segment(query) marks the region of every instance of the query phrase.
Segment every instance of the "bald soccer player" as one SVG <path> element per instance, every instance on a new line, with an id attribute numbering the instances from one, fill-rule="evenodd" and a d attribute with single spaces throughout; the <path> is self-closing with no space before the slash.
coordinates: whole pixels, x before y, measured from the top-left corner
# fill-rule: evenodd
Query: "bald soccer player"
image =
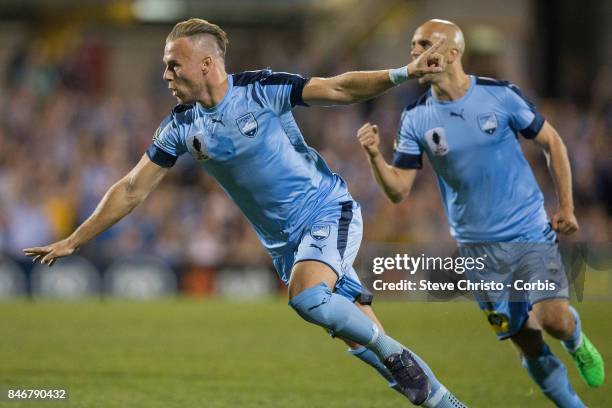
<path id="1" fill-rule="evenodd" d="M 418 58 L 440 39 L 446 40 L 440 51 L 442 72 L 423 75 L 418 81 L 430 85 L 429 90 L 403 112 L 391 164 L 386 163 L 379 150 L 379 133 L 376 125 L 365 123 L 356 134 L 366 154 L 376 180 L 386 196 L 396 204 L 408 196 L 425 152 L 436 173 L 452 236 L 457 242 L 460 256 L 486 258 L 484 271 L 468 271 L 468 279 L 500 281 L 509 285 L 518 278 L 531 283 L 548 281 L 556 283 L 558 290 L 504 291 L 500 293 L 476 293 L 476 297 L 500 340 L 510 338 L 520 352 L 523 366 L 545 394 L 559 407 L 575 408 L 585 406 L 570 385 L 565 367 L 543 340 L 542 330 L 561 341 L 575 361 L 582 377 L 592 387 L 600 386 L 604 379 L 603 359 L 581 330 L 581 322 L 577 311 L 569 305 L 567 280 L 556 243 L 557 233 L 570 234 L 578 229 L 572 197 L 571 171 L 566 149 L 558 134 L 513 83 L 465 74 L 461 60 L 465 47 L 462 31 L 453 23 L 441 20 L 430 20 L 417 29 L 412 40 L 411 58 Z M 549 222 L 545 211 L 543 196 L 519 145 L 518 133 L 534 141 L 546 154 L 560 205 Z"/>
<path id="2" fill-rule="evenodd" d="M 352 265 L 360 245 L 362 233 L 360 206 L 353 200 L 343 179 L 331 171 L 321 156 L 307 145 L 291 113 L 296 106 L 351 104 L 371 98 L 409 79 L 406 69 L 352 72 L 329 78 L 304 78 L 299 75 L 263 70 L 226 74 L 225 53 L 228 43 L 227 35 L 220 27 L 203 19 L 191 19 L 176 24 L 166 39 L 163 60 L 166 65 L 163 77 L 179 103 L 161 123 L 149 148 L 135 167 L 107 191 L 92 215 L 67 238 L 47 246 L 25 249 L 25 254 L 50 266 L 60 257 L 67 256 L 134 210 L 155 188 L 181 155 L 188 156 L 216 179 L 252 224 L 262 243 L 269 253 L 280 278 L 288 287 L 291 307 L 306 321 L 321 326 L 350 345 L 350 353 L 378 370 L 394 388 L 416 405 L 440 408 L 464 407 L 437 380 L 424 361 L 384 332 L 371 307 L 372 296 L 362 286 Z M 435 51 L 442 41 L 410 66 L 411 78 L 440 70 Z M 248 359 L 248 350 L 236 350 L 243 355 Z"/>

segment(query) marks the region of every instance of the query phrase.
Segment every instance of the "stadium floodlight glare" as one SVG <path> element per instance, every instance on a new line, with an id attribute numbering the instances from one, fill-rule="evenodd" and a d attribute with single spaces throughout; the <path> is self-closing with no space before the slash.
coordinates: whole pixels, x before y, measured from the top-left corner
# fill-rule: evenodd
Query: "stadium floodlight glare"
<path id="1" fill-rule="evenodd" d="M 132 9 L 135 17 L 141 21 L 152 22 L 172 22 L 184 17 L 187 7 L 186 3 L 181 0 L 136 0 L 133 4 Z"/>

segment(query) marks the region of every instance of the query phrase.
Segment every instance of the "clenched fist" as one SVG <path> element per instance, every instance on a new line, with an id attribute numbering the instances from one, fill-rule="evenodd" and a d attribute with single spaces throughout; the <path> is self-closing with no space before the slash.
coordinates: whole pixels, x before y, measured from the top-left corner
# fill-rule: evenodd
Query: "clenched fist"
<path id="1" fill-rule="evenodd" d="M 362 147 L 366 153 L 370 158 L 374 158 L 380 154 L 379 146 L 380 144 L 380 139 L 377 125 L 373 125 L 368 122 L 363 125 L 357 132 L 357 137 Z"/>
<path id="2" fill-rule="evenodd" d="M 568 235 L 573 233 L 579 229 L 579 225 L 572 209 L 560 208 L 553 216 L 551 221 L 552 227 L 556 231 L 562 234 Z"/>

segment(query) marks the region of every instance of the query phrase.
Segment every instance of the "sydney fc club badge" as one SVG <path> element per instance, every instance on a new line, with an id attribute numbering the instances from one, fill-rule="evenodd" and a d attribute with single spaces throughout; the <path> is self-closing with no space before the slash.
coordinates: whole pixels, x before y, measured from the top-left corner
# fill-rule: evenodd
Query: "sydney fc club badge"
<path id="1" fill-rule="evenodd" d="M 312 226 L 310 233 L 313 239 L 320 241 L 326 239 L 330 234 L 330 225 L 322 224 L 316 224 Z"/>
<path id="2" fill-rule="evenodd" d="M 257 133 L 258 129 L 258 124 L 253 114 L 249 112 L 248 114 L 243 115 L 236 119 L 236 121 L 238 128 L 243 135 L 250 138 L 254 137 Z"/>
<path id="3" fill-rule="evenodd" d="M 489 113 L 482 114 L 478 116 L 478 123 L 481 130 L 488 134 L 493 134 L 497 128 L 498 124 L 497 119 L 495 113 L 491 112 Z"/>

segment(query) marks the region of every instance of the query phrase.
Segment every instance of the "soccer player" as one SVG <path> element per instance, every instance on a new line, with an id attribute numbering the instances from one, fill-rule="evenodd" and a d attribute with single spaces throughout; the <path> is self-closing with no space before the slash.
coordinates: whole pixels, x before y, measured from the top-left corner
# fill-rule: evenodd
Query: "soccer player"
<path id="1" fill-rule="evenodd" d="M 403 112 L 391 166 L 386 162 L 379 150 L 379 132 L 376 125 L 366 123 L 359 129 L 357 137 L 365 152 L 376 180 L 387 197 L 396 204 L 409 194 L 418 170 L 422 167 L 422 154 L 427 155 L 437 176 L 452 235 L 458 243 L 459 255 L 473 257 L 485 256 L 487 279 L 521 275 L 531 283 L 543 276 L 552 277 L 565 289 L 555 292 L 533 291 L 523 294 L 526 298 L 520 299 L 500 298 L 493 302 L 476 296 L 500 339 L 510 338 L 520 351 L 523 365 L 548 398 L 560 407 L 574 408 L 585 406 L 570 385 L 565 367 L 551 351 L 542 338 L 542 329 L 554 338 L 559 339 L 575 361 L 583 379 L 592 387 L 600 386 L 605 378 L 602 357 L 581 330 L 580 316 L 569 304 L 566 280 L 556 242 L 556 232 L 569 235 L 578 229 L 573 206 L 570 166 L 565 146 L 555 130 L 512 83 L 464 74 L 461 59 L 465 46 L 461 30 L 453 23 L 441 20 L 429 20 L 417 29 L 412 40 L 412 58 L 418 59 L 441 39 L 447 40 L 439 51 L 442 55 L 439 65 L 444 72 L 422 75 L 418 82 L 430 84 L 429 90 Z M 517 137 L 518 133 L 534 142 L 543 149 L 547 157 L 559 200 L 559 208 L 549 224 L 544 207 L 543 196 L 520 147 Z"/>
<path id="2" fill-rule="evenodd" d="M 352 266 L 362 238 L 362 223 L 359 204 L 353 200 L 344 181 L 329 169 L 319 154 L 307 145 L 291 113 L 294 106 L 349 104 L 369 99 L 408 79 L 439 71 L 437 50 L 442 41 L 411 63 L 409 68 L 363 72 L 350 72 L 335 77 L 306 79 L 298 75 L 260 70 L 227 75 L 225 68 L 225 53 L 228 43 L 226 33 L 218 26 L 201 19 L 192 19 L 176 24 L 166 39 L 163 61 L 166 65 L 163 77 L 179 103 L 162 122 L 155 134 L 151 146 L 132 170 L 108 190 L 91 216 L 67 238 L 47 246 L 25 249 L 24 253 L 50 266 L 60 257 L 67 256 L 131 212 L 158 184 L 180 155 L 188 154 L 217 180 L 250 221 L 268 252 L 281 279 L 289 288 L 290 306 L 305 320 L 320 326 L 349 343 L 351 353 L 378 370 L 393 387 L 415 404 L 430 407 L 464 407 L 438 381 L 422 360 L 384 332 L 370 306 L 372 296 L 364 290 Z"/>

